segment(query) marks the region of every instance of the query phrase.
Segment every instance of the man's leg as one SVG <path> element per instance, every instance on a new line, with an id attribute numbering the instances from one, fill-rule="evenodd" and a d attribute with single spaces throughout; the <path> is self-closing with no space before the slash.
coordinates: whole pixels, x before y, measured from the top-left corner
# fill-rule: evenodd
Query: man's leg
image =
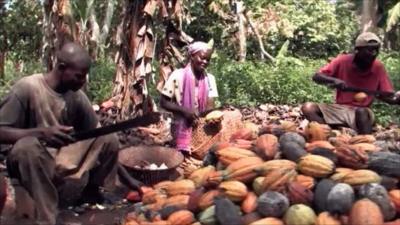
<path id="1" fill-rule="evenodd" d="M 319 123 L 324 124 L 326 123 L 323 117 L 323 115 L 321 111 L 316 103 L 308 102 L 301 106 L 301 110 L 306 119 L 310 121 L 314 121 Z"/>
<path id="2" fill-rule="evenodd" d="M 360 134 L 370 134 L 372 133 L 373 123 L 370 113 L 369 109 L 367 108 L 357 108 L 355 112 L 355 120 L 357 128 L 357 132 Z"/>
<path id="3" fill-rule="evenodd" d="M 99 187 L 104 187 L 106 191 L 111 191 L 115 188 L 117 172 L 118 168 L 118 159 L 119 143 L 118 139 L 116 135 L 113 134 L 100 137 L 95 141 L 99 143 L 99 145 L 94 145 L 101 148 L 97 161 L 96 166 L 90 170 L 90 175 L 89 182 L 83 193 L 83 198 L 93 202 L 93 200 L 96 201 L 96 196 L 91 196 L 95 199 L 91 199 L 90 195 L 96 195 L 99 191 Z M 101 201 L 103 199 L 97 199 Z"/>
<path id="4" fill-rule="evenodd" d="M 35 203 L 35 218 L 39 224 L 48 224 L 52 225 L 56 222 L 58 198 L 57 190 L 53 183 L 55 167 L 55 163 L 53 158 L 48 152 L 45 147 L 40 144 L 37 138 L 31 137 L 26 137 L 19 140 L 12 148 L 7 159 L 7 168 L 11 177 L 13 178 L 17 178 L 21 184 L 28 192 L 34 201 Z"/>

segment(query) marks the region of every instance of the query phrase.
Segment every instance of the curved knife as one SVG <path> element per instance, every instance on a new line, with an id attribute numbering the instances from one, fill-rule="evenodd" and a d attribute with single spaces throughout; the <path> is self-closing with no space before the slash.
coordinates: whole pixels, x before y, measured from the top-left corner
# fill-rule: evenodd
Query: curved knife
<path id="1" fill-rule="evenodd" d="M 131 119 L 129 119 L 125 121 L 110 125 L 93 129 L 85 131 L 83 131 L 71 134 L 72 137 L 77 141 L 79 141 L 97 137 L 124 130 L 131 128 L 142 126 L 145 126 L 159 122 L 161 118 L 161 114 L 158 112 L 151 112 L 141 116 Z"/>

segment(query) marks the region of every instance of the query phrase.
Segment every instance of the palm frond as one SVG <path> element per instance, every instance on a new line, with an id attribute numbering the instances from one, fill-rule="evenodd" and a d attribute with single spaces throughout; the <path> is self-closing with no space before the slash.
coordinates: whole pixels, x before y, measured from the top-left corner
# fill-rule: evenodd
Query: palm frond
<path id="1" fill-rule="evenodd" d="M 389 14 L 387 22 L 386 30 L 387 32 L 391 30 L 396 26 L 397 26 L 400 20 L 400 2 L 393 7 L 393 8 L 389 10 Z"/>

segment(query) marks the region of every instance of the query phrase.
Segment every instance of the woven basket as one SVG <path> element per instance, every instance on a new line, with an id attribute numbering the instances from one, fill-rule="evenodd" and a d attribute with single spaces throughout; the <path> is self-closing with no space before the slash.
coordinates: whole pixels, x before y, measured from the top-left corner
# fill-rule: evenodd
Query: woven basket
<path id="1" fill-rule="evenodd" d="M 119 153 L 119 161 L 127 170 L 133 177 L 141 181 L 147 185 L 152 185 L 164 180 L 174 180 L 173 176 L 176 175 L 176 168 L 183 162 L 184 158 L 182 154 L 174 149 L 160 146 L 135 146 L 122 149 Z M 164 162 L 168 168 L 168 169 L 153 170 L 138 168 L 146 164 L 153 164 L 160 165 Z"/>
<path id="2" fill-rule="evenodd" d="M 205 119 L 201 118 L 196 128 L 193 130 L 191 146 L 192 148 L 192 155 L 197 159 L 201 160 L 204 158 L 208 151 L 215 143 L 223 141 L 228 141 L 230 137 L 234 132 L 244 126 L 241 120 L 242 116 L 239 110 L 223 110 L 224 114 L 222 122 L 219 126 L 213 125 L 211 126 L 206 124 Z"/>
<path id="3" fill-rule="evenodd" d="M 221 128 L 220 124 L 210 125 L 206 123 L 204 118 L 200 118 L 198 123 L 194 130 L 193 130 L 191 142 L 192 152 L 193 157 L 197 159 L 202 160 L 206 153 L 212 145 L 220 140 L 220 136 L 221 136 L 220 132 Z"/>

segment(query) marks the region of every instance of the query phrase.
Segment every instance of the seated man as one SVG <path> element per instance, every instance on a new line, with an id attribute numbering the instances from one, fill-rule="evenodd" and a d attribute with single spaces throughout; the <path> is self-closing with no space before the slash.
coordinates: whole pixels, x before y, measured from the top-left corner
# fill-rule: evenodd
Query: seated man
<path id="1" fill-rule="evenodd" d="M 11 178 L 17 179 L 33 200 L 35 205 L 35 221 L 31 224 L 55 224 L 59 200 L 65 191 L 70 193 L 79 192 L 86 196 L 90 194 L 99 197 L 99 186 L 113 186 L 117 170 L 118 141 L 115 135 L 110 135 L 75 143 L 70 133 L 96 128 L 99 122 L 86 95 L 79 89 L 86 83 L 86 76 L 89 71 L 91 60 L 88 54 L 80 45 L 73 43 L 66 43 L 57 54 L 57 61 L 53 70 L 46 74 L 36 74 L 22 78 L 12 88 L 4 100 L 0 102 L 0 144 L 12 144 L 7 160 L 7 168 Z M 81 184 L 72 186 L 77 189 L 65 188 L 67 183 Z"/>
<path id="2" fill-rule="evenodd" d="M 328 104 L 306 103 L 302 106 L 301 110 L 308 120 L 331 125 L 345 126 L 354 129 L 360 134 L 371 134 L 374 121 L 374 117 L 372 112 L 369 108 L 375 98 L 371 93 L 364 99 L 356 99 L 354 89 L 356 88 L 374 91 L 380 91 L 387 94 L 375 94 L 377 98 L 390 104 L 395 104 L 399 101 L 390 93 L 394 92 L 391 82 L 385 69 L 382 63 L 376 58 L 379 52 L 381 41 L 374 33 L 366 32 L 358 36 L 355 43 L 355 50 L 353 54 L 347 54 L 339 55 L 328 64 L 323 67 L 313 76 L 313 80 L 317 83 L 336 88 L 336 104 Z"/>

